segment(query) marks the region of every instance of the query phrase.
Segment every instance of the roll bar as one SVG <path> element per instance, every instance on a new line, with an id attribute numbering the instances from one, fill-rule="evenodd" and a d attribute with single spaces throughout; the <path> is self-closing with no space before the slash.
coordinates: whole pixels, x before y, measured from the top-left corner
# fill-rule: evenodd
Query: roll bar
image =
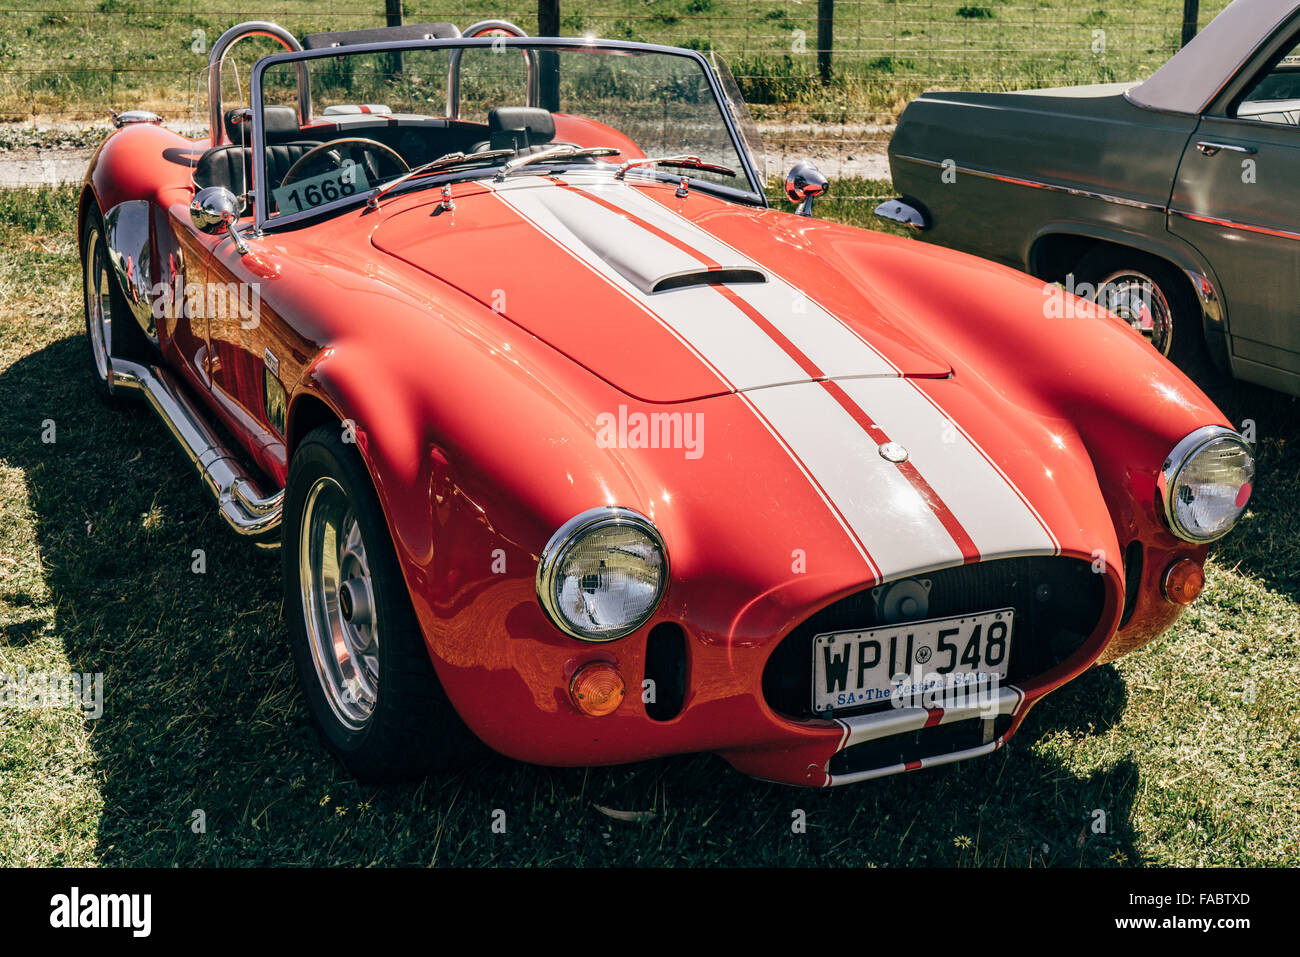
<path id="1" fill-rule="evenodd" d="M 229 49 L 239 41 L 252 36 L 259 36 L 277 40 L 287 51 L 297 52 L 303 49 L 297 38 L 279 25 L 266 21 L 248 21 L 234 26 L 223 33 L 214 44 L 210 52 L 208 82 L 211 147 L 221 146 L 224 135 L 222 92 L 222 66 Z M 311 122 L 311 97 L 308 73 L 305 64 L 297 63 L 297 89 L 300 127 Z"/>
<path id="2" fill-rule="evenodd" d="M 228 51 L 239 41 L 249 37 L 260 36 L 276 40 L 289 52 L 303 51 L 301 43 L 289 31 L 270 21 L 248 21 L 233 26 L 221 35 L 210 50 L 208 79 L 210 139 L 212 148 L 221 145 L 225 135 L 221 84 L 223 63 Z M 449 64 L 447 113 L 450 118 L 459 118 L 461 48 L 452 52 Z M 312 117 L 310 82 L 306 65 L 300 62 L 296 65 L 299 121 L 300 126 L 309 125 Z M 471 38 L 498 31 L 517 37 L 527 37 L 526 32 L 511 22 L 501 19 L 487 19 L 476 23 L 463 32 L 462 37 Z M 538 72 L 535 52 L 524 51 L 527 63 L 527 104 L 535 107 L 539 99 Z"/>
<path id="3" fill-rule="evenodd" d="M 448 83 L 447 116 L 452 119 L 458 119 L 460 114 L 460 61 L 464 50 L 459 48 L 452 51 L 448 66 Z M 512 23 L 503 19 L 486 19 L 473 24 L 462 33 L 462 37 L 467 38 L 479 37 L 491 32 L 498 31 L 517 37 L 528 37 L 527 33 Z M 534 51 L 524 50 L 527 68 L 527 106 L 537 106 L 539 101 L 538 70 Z"/>

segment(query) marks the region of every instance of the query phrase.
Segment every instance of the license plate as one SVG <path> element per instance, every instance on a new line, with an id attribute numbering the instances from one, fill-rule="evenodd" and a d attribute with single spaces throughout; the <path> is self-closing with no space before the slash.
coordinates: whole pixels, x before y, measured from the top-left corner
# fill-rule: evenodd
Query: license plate
<path id="1" fill-rule="evenodd" d="M 272 190 L 272 196 L 278 211 L 282 213 L 300 212 L 370 189 L 368 178 L 364 168 L 351 160 L 346 160 L 339 168 L 311 177 L 296 180 L 287 187 L 283 186 Z"/>
<path id="2" fill-rule="evenodd" d="M 889 701 L 894 695 L 918 696 L 923 688 L 952 688 L 1006 678 L 1010 658 L 1014 609 L 1008 608 L 985 613 L 893 625 L 874 629 L 831 632 L 816 635 L 813 642 L 813 709 L 817 714 Z"/>

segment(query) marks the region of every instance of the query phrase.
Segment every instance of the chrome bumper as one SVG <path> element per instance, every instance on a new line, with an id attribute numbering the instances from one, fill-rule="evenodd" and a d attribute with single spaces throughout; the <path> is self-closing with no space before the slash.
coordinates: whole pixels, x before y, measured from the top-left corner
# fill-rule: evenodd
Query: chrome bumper
<path id="1" fill-rule="evenodd" d="M 847 785 L 913 770 L 961 761 L 989 753 L 1002 746 L 1006 737 L 994 734 L 995 719 L 1001 715 L 1016 715 L 1025 699 L 1024 691 L 1013 685 L 1001 687 L 993 700 L 970 706 L 934 712 L 921 708 L 910 707 L 835 720 L 843 731 L 837 754 L 861 743 L 972 719 L 981 719 L 984 730 L 983 741 L 976 747 L 919 757 L 914 761 L 833 774 L 828 767 L 825 787 Z"/>

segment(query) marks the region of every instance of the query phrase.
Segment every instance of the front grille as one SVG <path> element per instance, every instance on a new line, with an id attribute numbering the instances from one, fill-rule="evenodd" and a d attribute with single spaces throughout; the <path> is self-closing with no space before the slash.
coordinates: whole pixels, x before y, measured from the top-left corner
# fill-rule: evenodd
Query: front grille
<path id="1" fill-rule="evenodd" d="M 924 620 L 979 613 L 1009 607 L 1015 610 L 1015 625 L 1007 682 L 1023 682 L 1065 660 L 1078 650 L 1098 625 L 1105 603 L 1104 576 L 1093 572 L 1090 562 L 1073 558 L 1037 557 L 993 560 L 916 575 L 914 580 L 929 580 L 928 607 L 919 618 Z M 795 718 L 812 718 L 812 644 L 815 634 L 844 630 L 864 630 L 888 624 L 878 612 L 873 589 L 866 589 L 833 604 L 807 619 L 780 642 L 769 659 L 763 674 L 763 692 L 772 709 Z M 888 700 L 835 712 L 836 717 L 888 709 Z"/>

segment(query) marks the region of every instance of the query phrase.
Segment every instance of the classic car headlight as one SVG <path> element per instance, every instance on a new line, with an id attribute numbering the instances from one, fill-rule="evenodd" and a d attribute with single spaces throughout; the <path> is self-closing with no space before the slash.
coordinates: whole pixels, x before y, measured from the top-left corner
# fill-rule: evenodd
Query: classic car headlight
<path id="1" fill-rule="evenodd" d="M 627 508 L 603 507 L 586 511 L 565 523 L 550 540 L 542 553 L 535 582 L 541 604 L 553 623 L 568 635 L 587 641 L 609 641 L 629 634 L 649 619 L 660 601 L 668 577 L 668 557 L 662 538 L 650 520 Z"/>
<path id="2" fill-rule="evenodd" d="M 1165 461 L 1158 483 L 1170 529 L 1180 538 L 1195 543 L 1206 543 L 1222 537 L 1236 524 L 1250 497 L 1255 468 L 1253 454 L 1250 447 L 1240 435 L 1226 428 L 1211 426 L 1195 430 L 1178 443 Z"/>

